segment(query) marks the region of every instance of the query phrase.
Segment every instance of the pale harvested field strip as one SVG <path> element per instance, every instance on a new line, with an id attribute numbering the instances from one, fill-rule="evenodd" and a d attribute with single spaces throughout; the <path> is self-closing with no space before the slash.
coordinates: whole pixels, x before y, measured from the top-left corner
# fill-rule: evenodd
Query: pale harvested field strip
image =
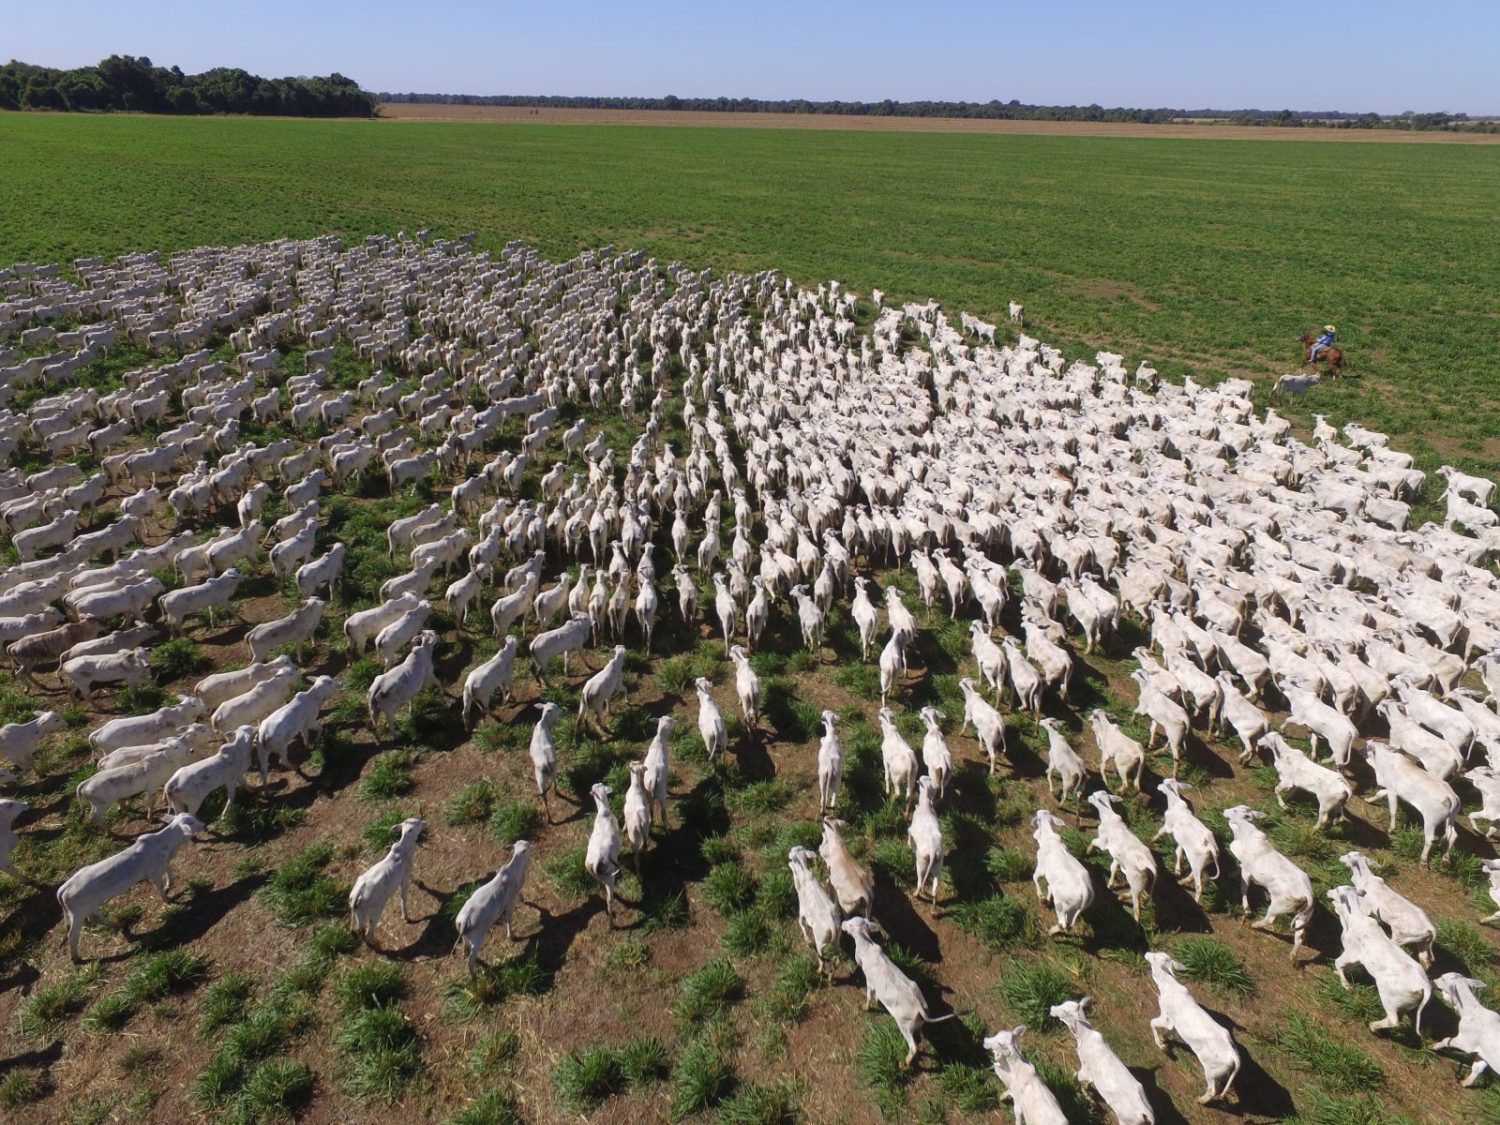
<path id="1" fill-rule="evenodd" d="M 1500 135 L 1323 128 L 1258 127 L 1205 124 L 1156 125 L 1128 123 L 807 114 L 645 110 L 619 110 L 401 103 L 381 103 L 381 118 L 401 122 L 429 121 L 508 124 L 566 124 L 916 132 L 1218 140 L 1290 140 L 1391 143 L 1500 143 Z"/>

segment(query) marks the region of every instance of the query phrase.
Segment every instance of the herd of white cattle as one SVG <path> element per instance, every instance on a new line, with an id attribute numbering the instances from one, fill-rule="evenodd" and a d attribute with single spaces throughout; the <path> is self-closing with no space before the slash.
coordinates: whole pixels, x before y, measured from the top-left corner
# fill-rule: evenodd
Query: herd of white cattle
<path id="1" fill-rule="evenodd" d="M 626 688 L 627 634 L 648 650 L 657 620 L 674 613 L 695 629 L 708 582 L 746 728 L 758 727 L 762 688 L 749 658 L 775 612 L 794 617 L 806 647 L 818 652 L 833 605 L 846 605 L 867 660 L 878 645 L 885 791 L 909 812 L 918 893 L 937 898 L 945 848 L 939 810 L 955 763 L 938 709 L 926 708 L 920 754 L 895 723 L 919 624 L 894 583 L 872 600 L 872 575 L 909 565 L 924 604 L 970 616 L 974 675 L 963 679 L 964 715 L 992 771 L 1007 752 L 1004 706 L 1040 717 L 1044 702 L 1066 705 L 1079 649 L 1111 645 L 1127 611 L 1149 627 L 1151 645 L 1134 650 L 1145 747 L 1101 709 L 1087 716 L 1098 757 L 1089 764 L 1054 715 L 1041 720 L 1058 803 L 1087 794 L 1103 850 L 1137 917 L 1158 876 L 1154 854 L 1119 813 L 1159 736 L 1179 763 L 1195 726 L 1205 739 L 1233 730 L 1247 764 L 1263 753 L 1287 791 L 1311 794 L 1325 829 L 1357 793 L 1414 809 L 1430 849 L 1453 850 L 1466 798 L 1478 844 L 1500 816 L 1500 592 L 1490 562 L 1500 547 L 1491 482 L 1446 468 L 1447 523 L 1407 526 L 1425 478 L 1377 432 L 1319 422 L 1307 444 L 1272 409 L 1257 415 L 1247 381 L 1172 385 L 1108 352 L 1079 362 L 1024 334 L 1021 306 L 1008 309 L 1019 341 L 997 345 L 995 326 L 964 314 L 956 330 L 935 303 L 876 308 L 872 331 L 855 330 L 856 297 L 834 282 L 809 292 L 772 273 L 717 277 L 606 248 L 557 265 L 514 243 L 496 257 L 458 241 L 327 239 L 75 261 L 73 271 L 20 264 L 0 274 L 0 454 L 47 457 L 49 468 L 0 473 L 0 525 L 21 558 L 0 573 L 0 635 L 17 676 L 41 693 L 49 670 L 79 703 L 98 687 L 147 683 L 151 645 L 205 615 L 238 616 L 241 582 L 268 567 L 296 603 L 247 631 L 245 667 L 211 675 L 155 714 L 106 720 L 89 734 L 98 770 L 77 788 L 96 820 L 128 798 L 168 806 L 168 824 L 70 877 L 57 891 L 75 960 L 83 923 L 143 880 L 167 898 L 175 853 L 205 826 L 195 816 L 206 798 L 313 745 L 340 684 L 300 669 L 332 603 L 347 551 L 321 524 L 329 492 L 377 476 L 396 494 L 427 482 L 446 498 L 390 525 L 388 551 L 411 566 L 342 622 L 351 658 L 371 646 L 386 669 L 368 686 L 368 720 L 379 733 L 436 678 L 440 634 L 427 626 L 439 595 L 460 630 L 486 624 L 469 610 L 488 595 L 497 651 L 466 673 L 460 709 L 470 726 L 511 697 L 521 632 L 536 676 L 607 643 L 613 651 L 580 689 L 576 723 L 602 725 Z M 1438 994 L 1459 1014 L 1458 1033 L 1430 1046 L 1473 1057 L 1467 1084 L 1500 1062 L 1500 1019 L 1456 972 L 1429 981 L 1434 924 L 1350 852 L 1351 883 L 1327 896 L 1344 934 L 1337 972 L 1359 963 L 1376 981 L 1388 1029 Z M 876 885 L 827 816 L 820 851 L 791 850 L 800 928 L 820 960 L 848 933 L 868 996 L 894 1016 L 914 1059 L 928 1003 L 878 944 Z M 619 820 L 601 783 L 585 861 L 612 913 L 623 847 L 639 856 L 668 812 L 670 715 L 631 772 Z M 1309 878 L 1255 823 L 1265 813 L 1242 805 L 1223 810 L 1247 915 L 1253 888 L 1269 900 L 1260 928 L 1289 918 L 1294 961 L 1318 904 Z M 1200 1006 L 1167 953 L 1145 954 L 1161 1000 L 1152 1038 L 1178 1037 L 1203 1063 L 1206 1102 L 1230 1096 L 1242 1057 L 1227 1028 Z M 1093 1026 L 1088 999 L 1053 1009 L 1078 1039 L 1079 1075 L 1124 1123 L 1154 1120 L 1142 1088 Z M 1036 890 L 1071 934 L 1098 889 L 1046 808 L 1034 814 Z M 423 821 L 404 821 L 388 854 L 354 883 L 351 923 L 372 944 L 389 897 L 406 902 Z M 524 840 L 455 920 L 472 972 L 491 926 L 511 922 L 533 855 Z M 1231 870 L 1178 780 L 1156 786 L 1193 897 Z M 1019 1027 L 986 1039 L 1021 1122 L 1063 1122 L 1062 1110 L 1021 1053 Z M 0 730 L 5 785 L 17 786 L 64 721 L 50 709 Z M 816 761 L 821 810 L 836 808 L 844 766 L 836 713 L 826 710 Z M 540 799 L 556 784 L 558 706 L 544 703 L 529 745 Z M 91 365 L 128 339 L 153 356 L 106 393 L 86 385 Z M 710 758 L 727 750 L 726 724 L 708 680 L 698 680 L 698 726 Z M 0 800 L 0 870 L 24 878 L 11 862 L 26 802 Z M 618 453 L 597 422 L 604 411 L 638 420 L 639 440 Z M 656 552 L 671 552 L 676 609 L 662 610 Z M 351 387 L 331 373 L 346 349 L 374 372 Z M 684 449 L 665 441 L 669 403 L 680 403 Z M 1272 728 L 1290 724 L 1312 737 L 1307 753 Z M 1288 706 L 1284 723 L 1262 708 L 1271 690 Z"/>

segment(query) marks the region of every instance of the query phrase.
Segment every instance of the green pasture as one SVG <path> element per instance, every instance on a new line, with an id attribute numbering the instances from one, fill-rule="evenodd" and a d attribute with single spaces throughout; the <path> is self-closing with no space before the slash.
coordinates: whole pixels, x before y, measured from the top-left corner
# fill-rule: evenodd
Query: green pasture
<path id="1" fill-rule="evenodd" d="M 716 129 L 304 121 L 0 114 L 0 262 L 336 233 L 353 236 L 430 226 L 449 235 L 475 229 L 489 248 L 520 237 L 555 257 L 608 241 L 719 268 L 780 269 L 806 284 L 834 277 L 864 293 L 877 285 L 898 299 L 931 297 L 997 320 L 1011 298 L 1024 301 L 1034 332 L 1084 356 L 1103 346 L 1177 374 L 1274 376 L 1295 367 L 1299 331 L 1334 321 L 1360 380 L 1312 392 L 1307 407 L 1393 431 L 1431 467 L 1443 458 L 1488 471 L 1500 467 L 1500 298 L 1500 147 Z"/>

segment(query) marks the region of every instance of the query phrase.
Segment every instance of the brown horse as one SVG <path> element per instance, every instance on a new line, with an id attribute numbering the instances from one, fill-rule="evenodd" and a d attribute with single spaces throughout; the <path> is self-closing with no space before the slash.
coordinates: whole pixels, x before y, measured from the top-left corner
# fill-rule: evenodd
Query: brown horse
<path id="1" fill-rule="evenodd" d="M 1325 363 L 1329 366 L 1330 372 L 1337 373 L 1343 371 L 1343 353 L 1337 346 L 1329 345 L 1322 349 L 1318 357 L 1318 362 Z M 1304 365 L 1311 362 L 1307 357 L 1315 340 L 1311 334 L 1304 334 L 1299 338 L 1303 349 L 1304 359 Z"/>

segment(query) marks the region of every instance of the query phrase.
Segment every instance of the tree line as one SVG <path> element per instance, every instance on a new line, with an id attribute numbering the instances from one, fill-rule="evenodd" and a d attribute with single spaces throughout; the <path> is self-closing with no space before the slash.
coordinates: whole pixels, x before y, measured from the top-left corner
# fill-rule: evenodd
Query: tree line
<path id="1" fill-rule="evenodd" d="M 1493 131 L 1500 127 L 1490 121 L 1475 121 L 1461 113 L 1407 113 L 1393 116 L 1335 111 L 1105 107 L 1097 104 L 1057 106 L 993 100 L 987 102 L 941 101 L 819 101 L 799 99 L 644 97 L 619 97 L 433 94 L 382 92 L 376 95 L 380 102 L 613 110 L 640 110 L 921 117 L 1163 124 L 1195 119 L 1251 126 L 1327 126 L 1347 128 L 1424 130 L 1447 129 Z"/>
<path id="2" fill-rule="evenodd" d="M 32 65 L 13 60 L 0 68 L 0 109 L 44 109 L 98 112 L 119 111 L 184 115 L 233 114 L 315 117 L 375 117 L 377 98 L 353 80 L 337 73 L 326 76 L 266 78 L 235 68 L 216 68 L 190 76 L 177 67 L 157 67 L 146 57 L 112 55 L 94 66 L 65 70 Z"/>

